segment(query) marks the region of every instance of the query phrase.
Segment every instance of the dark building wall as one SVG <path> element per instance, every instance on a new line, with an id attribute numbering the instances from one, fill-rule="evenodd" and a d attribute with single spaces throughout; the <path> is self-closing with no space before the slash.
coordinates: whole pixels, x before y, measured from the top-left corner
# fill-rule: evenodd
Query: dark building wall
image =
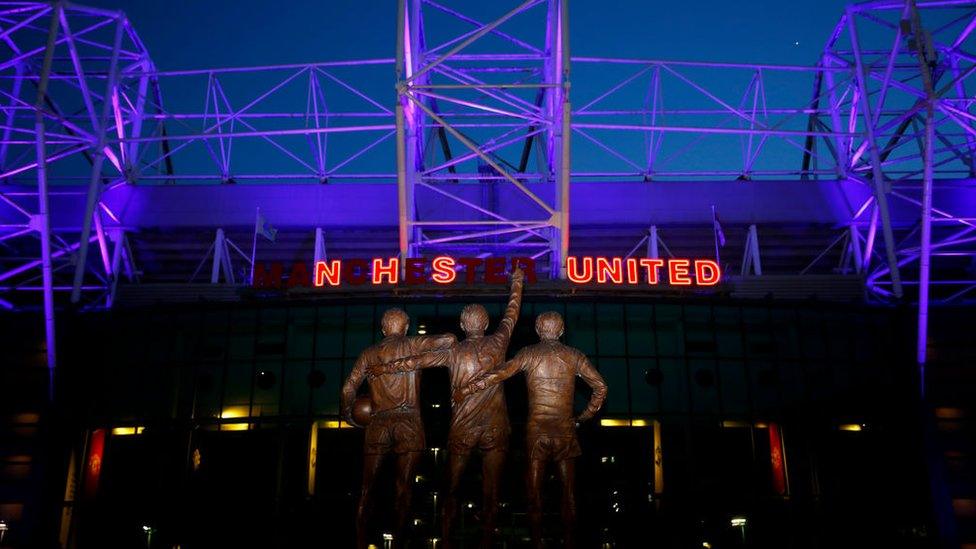
<path id="1" fill-rule="evenodd" d="M 584 493 L 582 535 L 590 542 L 632 547 L 653 539 L 665 546 L 741 543 L 740 530 L 729 525 L 731 517 L 748 517 L 747 542 L 758 546 L 818 546 L 834 544 L 854 528 L 862 540 L 923 543 L 929 513 L 927 479 L 919 448 L 910 314 L 893 308 L 695 299 L 618 302 L 618 300 L 527 299 L 509 353 L 535 341 L 532 319 L 541 311 L 556 309 L 566 317 L 565 341 L 589 354 L 611 387 L 601 418 L 580 429 L 584 450 L 578 478 Z M 272 545 L 314 539 L 325 527 L 336 540 L 349 540 L 358 484 L 361 431 L 337 427 L 339 387 L 359 352 L 377 339 L 384 302 L 261 303 L 126 310 L 64 318 L 60 325 L 59 407 L 50 413 L 62 453 L 80 459 L 93 428 L 142 427 L 141 435 L 108 435 L 97 497 L 79 494 L 71 533 L 84 547 L 101 539 L 138 540 L 143 522 L 158 528 L 157 541 L 175 542 L 203 531 L 212 542 L 259 540 Z M 30 402 L 45 393 L 41 334 L 21 317 L 12 317 L 5 342 L 16 367 L 4 371 L 3 404 L 9 414 L 43 410 Z M 505 384 L 515 430 L 506 480 L 502 533 L 516 540 L 524 534 L 521 426 L 526 407 L 524 385 L 518 377 Z M 429 370 L 423 377 L 424 414 L 430 448 L 443 448 L 450 413 L 446 372 Z M 434 537 L 434 493 L 441 490 L 442 449 L 426 458 L 417 482 L 415 534 L 419 540 Z M 462 301 L 407 302 L 413 333 L 455 331 Z M 772 478 L 770 430 L 781 434 L 787 486 L 780 492 Z M 465 498 L 472 503 L 463 532 L 475 528 L 479 501 L 477 461 L 468 474 Z M 315 491 L 307 494 L 308 448 L 312 423 L 319 425 Z M 63 493 L 66 457 L 49 466 Z M 660 446 L 663 475 L 655 479 L 654 446 Z M 501 304 L 485 303 L 496 322 Z M 12 490 L 1 495 L 11 501 L 23 493 Z M 580 389 L 578 406 L 589 396 Z"/>

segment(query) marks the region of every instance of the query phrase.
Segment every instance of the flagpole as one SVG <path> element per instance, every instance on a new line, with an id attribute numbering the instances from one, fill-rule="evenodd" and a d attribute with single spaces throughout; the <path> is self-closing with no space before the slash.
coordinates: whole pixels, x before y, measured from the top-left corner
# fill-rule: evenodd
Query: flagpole
<path id="1" fill-rule="evenodd" d="M 253 286 L 254 282 L 254 278 L 256 254 L 256 250 L 258 227 L 260 220 L 260 209 L 259 205 L 256 209 L 255 223 L 252 244 L 252 251 L 249 282 Z"/>
<path id="2" fill-rule="evenodd" d="M 711 205 L 711 209 L 713 222 L 713 237 L 715 253 L 716 261 L 717 264 L 721 265 L 720 260 L 719 248 L 718 233 L 718 228 L 716 220 L 716 210 L 715 205 Z"/>

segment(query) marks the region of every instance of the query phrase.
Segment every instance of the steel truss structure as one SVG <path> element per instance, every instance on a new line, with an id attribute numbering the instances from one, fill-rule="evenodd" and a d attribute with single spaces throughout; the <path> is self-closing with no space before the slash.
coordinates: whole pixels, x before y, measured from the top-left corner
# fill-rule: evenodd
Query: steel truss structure
<path id="1" fill-rule="evenodd" d="M 82 307 L 111 307 L 119 280 L 138 281 L 140 269 L 128 235 L 141 229 L 139 218 L 116 207 L 108 197 L 125 193 L 157 197 L 153 188 L 170 186 L 178 196 L 202 184 L 247 189 L 304 184 L 340 188 L 351 210 L 377 185 L 395 186 L 397 249 L 402 256 L 465 252 L 533 255 L 555 277 L 565 276 L 565 259 L 574 245 L 569 227 L 589 197 L 570 206 L 570 194 L 585 185 L 606 183 L 622 206 L 638 196 L 622 183 L 662 187 L 677 199 L 706 182 L 720 182 L 732 193 L 748 193 L 765 181 L 799 189 L 836 182 L 864 192 L 842 193 L 832 241 L 801 273 L 835 269 L 827 261 L 839 257 L 841 270 L 862 275 L 871 300 L 916 302 L 919 307 L 919 362 L 924 362 L 929 301 L 952 302 L 976 298 L 976 192 L 975 55 L 976 2 L 959 0 L 872 1 L 847 7 L 815 66 L 690 62 L 570 56 L 567 0 L 528 0 L 498 7 L 494 18 L 478 18 L 438 0 L 399 0 L 395 58 L 201 70 L 158 70 L 125 15 L 62 2 L 0 2 L 0 38 L 6 53 L 0 61 L 0 243 L 0 306 L 8 309 L 35 308 L 34 294 L 43 296 L 50 367 L 54 365 L 54 311 L 60 298 Z M 750 219 L 742 274 L 759 275 L 760 232 L 767 219 L 761 214 Z M 647 215 L 644 241 L 657 250 L 660 222 Z M 761 196 L 770 203 L 796 200 L 771 190 Z M 315 257 L 325 253 L 321 227 L 315 230 Z M 803 218 L 805 203 L 780 204 Z M 783 93 L 799 85 L 811 91 L 800 98 Z M 226 225 L 215 206 L 213 228 Z M 711 228 L 711 219 L 688 218 Z"/>

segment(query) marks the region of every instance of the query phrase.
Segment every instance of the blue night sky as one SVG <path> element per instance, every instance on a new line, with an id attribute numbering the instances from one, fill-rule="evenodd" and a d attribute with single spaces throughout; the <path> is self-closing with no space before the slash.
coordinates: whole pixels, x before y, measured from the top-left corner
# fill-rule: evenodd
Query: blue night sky
<path id="1" fill-rule="evenodd" d="M 160 69 L 206 68 L 277 63 L 298 63 L 353 58 L 394 56 L 396 6 L 392 0 L 269 1 L 265 0 L 177 0 L 157 1 L 87 0 L 86 4 L 126 11 Z M 702 0 L 682 2 L 635 0 L 572 0 L 571 5 L 571 38 L 574 55 L 607 55 L 678 60 L 700 60 L 804 64 L 814 64 L 823 45 L 847 2 L 840 0 L 745 0 L 733 3 L 726 0 Z M 444 3 L 470 13 L 482 2 L 466 1 Z"/>
<path id="2" fill-rule="evenodd" d="M 125 10 L 160 70 L 198 69 L 393 57 L 395 53 L 396 3 L 392 0 L 269 1 L 249 0 L 177 0 L 157 1 L 87 0 L 98 7 Z M 660 2 L 642 0 L 572 0 L 570 9 L 571 55 L 674 60 L 813 65 L 847 4 L 842 0 L 783 0 Z M 745 143 L 738 135 L 697 139 L 688 133 L 665 136 L 655 170 L 675 172 L 706 169 L 734 172 L 742 169 Z M 572 94 L 574 108 L 579 108 L 637 68 L 606 69 L 578 63 L 573 65 Z M 736 73 L 701 69 L 688 75 L 730 104 L 742 105 L 752 73 L 746 69 Z M 811 99 L 812 73 L 795 73 L 788 79 L 769 78 L 766 91 L 771 107 L 804 107 Z M 575 133 L 573 171 L 632 170 Z M 354 84 L 391 109 L 394 102 L 393 75 L 389 68 L 383 67 L 353 76 Z M 769 142 L 755 168 L 797 170 L 801 155 L 795 145 Z M 206 89 L 174 89 L 163 82 L 164 103 L 170 111 L 201 112 Z M 636 132 L 596 135 L 616 151 L 635 160 L 646 156 L 648 136 Z M 517 3 L 504 3 L 444 0 L 444 4 L 487 22 Z M 667 107 L 715 108 L 717 104 L 688 89 L 669 88 L 666 81 L 662 92 Z M 619 91 L 605 108 L 639 109 L 649 85 L 649 72 L 642 85 Z M 503 30 L 537 44 L 544 29 L 537 19 L 519 17 L 505 24 Z M 257 79 L 237 84 L 229 94 L 233 102 L 242 105 L 268 88 L 269 82 Z M 392 171 L 392 148 L 377 147 L 374 157 L 360 158 L 367 173 Z M 330 143 L 330 155 L 338 159 L 354 152 L 356 144 L 350 143 L 345 151 L 339 139 Z M 437 37 L 433 20 L 426 27 L 429 45 L 454 34 Z M 658 120 L 658 124 L 701 125 L 703 120 Z M 276 161 L 257 153 L 248 155 L 273 170 Z M 192 161 L 181 160 L 180 172 L 197 171 Z M 295 110 L 304 109 L 304 100 L 296 99 Z M 791 122 L 802 128 L 806 122 L 799 117 Z M 517 158 L 518 150 L 504 152 Z"/>

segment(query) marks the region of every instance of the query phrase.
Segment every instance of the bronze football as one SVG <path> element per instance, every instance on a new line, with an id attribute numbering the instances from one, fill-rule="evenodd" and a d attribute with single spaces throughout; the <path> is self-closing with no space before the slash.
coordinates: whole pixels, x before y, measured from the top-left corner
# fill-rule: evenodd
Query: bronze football
<path id="1" fill-rule="evenodd" d="M 357 398 L 354 403 L 352 409 L 352 419 L 358 424 L 365 427 L 370 421 L 372 413 L 372 402 L 369 396 L 364 395 Z"/>

